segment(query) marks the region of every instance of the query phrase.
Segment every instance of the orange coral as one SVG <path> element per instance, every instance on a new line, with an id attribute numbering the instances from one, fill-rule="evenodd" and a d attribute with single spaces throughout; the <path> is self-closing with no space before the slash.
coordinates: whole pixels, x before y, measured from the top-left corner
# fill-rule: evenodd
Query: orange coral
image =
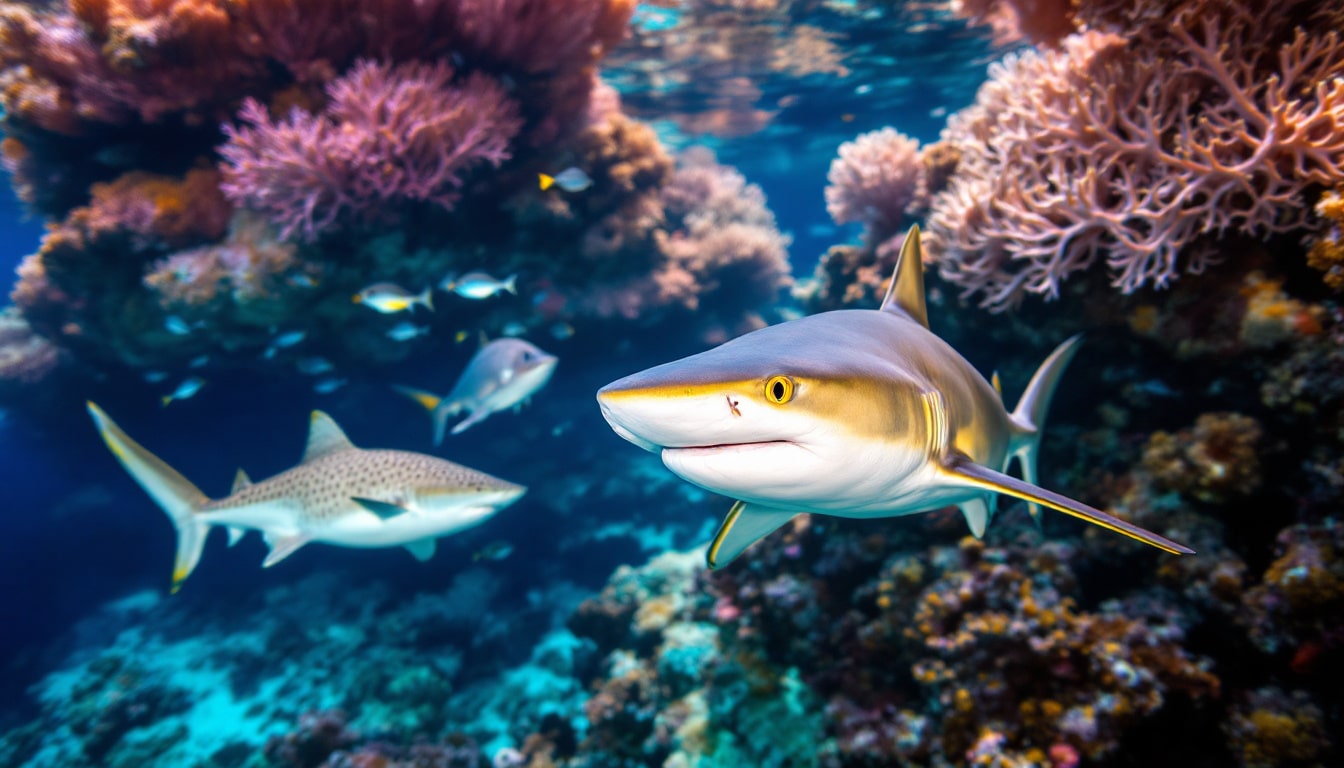
<path id="1" fill-rule="evenodd" d="M 1324 273 L 1322 278 L 1326 285 L 1337 291 L 1344 291 L 1344 231 L 1344 196 L 1339 188 L 1324 194 L 1316 206 L 1315 211 L 1325 224 L 1325 231 L 1316 238 L 1307 255 L 1307 265 Z"/>
<path id="2" fill-rule="evenodd" d="M 220 173 L 211 167 L 191 170 L 182 179 L 136 171 L 128 173 L 109 183 L 94 184 L 91 190 L 92 199 L 88 206 L 73 213 L 71 218 L 94 232 L 127 230 L 142 238 L 141 247 L 158 244 L 173 248 L 220 239 L 227 230 L 232 208 L 219 189 Z"/>

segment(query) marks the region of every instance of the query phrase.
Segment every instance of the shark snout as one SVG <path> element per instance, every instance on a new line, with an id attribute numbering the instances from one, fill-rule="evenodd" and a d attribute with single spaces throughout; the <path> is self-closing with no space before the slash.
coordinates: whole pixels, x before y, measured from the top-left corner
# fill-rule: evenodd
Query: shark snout
<path id="1" fill-rule="evenodd" d="M 604 418 L 619 436 L 646 450 L 657 452 L 665 448 L 686 448 L 754 442 L 781 439 L 764 420 L 751 417 L 753 406 L 745 403 L 741 388 L 732 383 L 714 384 L 687 384 L 661 383 L 651 386 L 641 385 L 636 375 L 612 383 L 598 391 L 597 398 Z"/>

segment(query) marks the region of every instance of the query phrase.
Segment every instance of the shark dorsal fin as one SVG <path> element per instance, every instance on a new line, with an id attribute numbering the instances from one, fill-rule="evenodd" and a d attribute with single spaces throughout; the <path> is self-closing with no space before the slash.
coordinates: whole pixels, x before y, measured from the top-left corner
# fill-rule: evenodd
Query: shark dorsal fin
<path id="1" fill-rule="evenodd" d="M 923 255 L 919 227 L 916 225 L 911 227 L 903 242 L 888 290 L 880 308 L 884 311 L 893 310 L 901 312 L 928 329 L 928 325 L 923 276 Z"/>
<path id="2" fill-rule="evenodd" d="M 231 492 L 236 493 L 252 485 L 251 481 L 243 469 L 239 468 L 236 473 Z"/>
<path id="3" fill-rule="evenodd" d="M 356 449 L 332 418 L 324 412 L 315 410 L 311 414 L 309 435 L 302 462 L 309 462 L 337 452 Z"/>

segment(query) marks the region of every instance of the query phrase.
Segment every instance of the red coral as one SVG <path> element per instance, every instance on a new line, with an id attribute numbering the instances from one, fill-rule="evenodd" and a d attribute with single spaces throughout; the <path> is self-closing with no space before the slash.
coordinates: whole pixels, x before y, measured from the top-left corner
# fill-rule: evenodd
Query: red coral
<path id="1" fill-rule="evenodd" d="M 391 66 L 365 61 L 327 87 L 330 103 L 324 115 L 311 115 L 295 109 L 285 121 L 274 122 L 256 100 L 245 101 L 240 118 L 251 127 L 224 127 L 229 140 L 220 151 L 225 160 L 224 193 L 236 202 L 266 214 L 281 228 L 283 238 L 296 234 L 310 240 L 349 217 L 370 217 L 389 203 L 428 202 L 452 210 L 469 170 L 483 161 L 497 166 L 509 158 L 508 144 L 521 127 L 516 107 L 498 83 L 479 72 L 454 85 L 452 69 L 444 63 Z"/>

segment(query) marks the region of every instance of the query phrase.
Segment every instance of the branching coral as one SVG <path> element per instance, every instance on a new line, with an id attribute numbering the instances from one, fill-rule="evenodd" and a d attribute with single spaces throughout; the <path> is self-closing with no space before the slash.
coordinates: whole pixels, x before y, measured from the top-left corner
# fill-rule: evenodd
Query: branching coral
<path id="1" fill-rule="evenodd" d="M 225 161 L 223 190 L 233 201 L 267 214 L 281 229 L 282 238 L 296 235 L 309 240 L 352 219 L 367 219 L 392 204 L 410 201 L 432 203 L 451 210 L 458 200 L 468 172 L 482 162 L 498 166 L 510 156 L 508 145 L 521 126 L 516 107 L 496 81 L 477 73 L 454 85 L 452 68 L 441 62 L 435 65 L 409 64 L 394 67 L 365 61 L 328 86 L 329 104 L 322 116 L 293 111 L 285 121 L 273 122 L 258 101 L 247 100 L 239 117 L 250 127 L 224 129 L 230 140 L 219 150 Z"/>
<path id="2" fill-rule="evenodd" d="M 864 134 L 840 147 L 838 158 L 832 162 L 828 175 L 829 186 L 825 190 L 827 210 L 837 223 L 861 222 L 869 227 L 870 238 L 875 242 L 883 240 L 896 232 L 914 208 L 927 203 L 923 177 L 924 168 L 917 141 L 890 127 Z"/>
<path id="3" fill-rule="evenodd" d="M 1208 240 L 1239 233 L 1258 237 L 1299 228 L 1304 220 L 1304 191 L 1311 184 L 1333 184 L 1344 175 L 1344 39 L 1332 32 L 1311 32 L 1282 23 L 1267 24 L 1245 4 L 1226 4 L 1216 13 L 1200 13 L 1201 4 L 1192 0 L 1172 10 L 1169 23 L 1153 24 L 1141 35 L 1092 32 L 1067 39 L 1060 52 L 1014 54 L 995 66 L 974 107 L 953 117 L 943 137 L 961 146 L 961 159 L 951 185 L 931 202 L 929 252 L 945 276 L 997 310 L 1017 303 L 1027 292 L 1057 296 L 1061 279 L 1105 256 L 1117 288 L 1129 293 L 1145 285 L 1164 286 L 1185 271 L 1198 272 L 1218 259 Z"/>

